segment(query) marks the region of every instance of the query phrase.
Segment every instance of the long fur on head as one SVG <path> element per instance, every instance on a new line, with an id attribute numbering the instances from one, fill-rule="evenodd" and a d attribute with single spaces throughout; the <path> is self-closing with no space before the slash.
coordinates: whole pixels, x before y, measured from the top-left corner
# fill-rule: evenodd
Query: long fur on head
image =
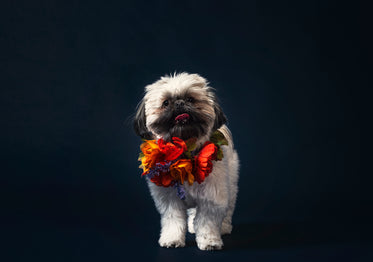
<path id="1" fill-rule="evenodd" d="M 137 134 L 143 138 L 147 139 L 163 137 L 165 139 L 169 139 L 173 136 L 177 136 L 183 139 L 187 139 L 191 137 L 196 137 L 202 140 L 208 138 L 212 132 L 222 126 L 227 120 L 217 100 L 212 88 L 208 86 L 208 82 L 202 77 L 197 74 L 180 73 L 169 76 L 161 77 L 161 79 L 150 85 L 145 88 L 146 93 L 142 101 L 139 105 L 134 121 L 134 127 Z M 175 115 L 183 113 L 187 113 L 191 116 L 189 123 L 185 125 L 175 125 L 174 121 Z M 180 108 L 176 108 L 176 100 L 182 101 L 184 107 Z M 171 104 L 167 106 L 163 104 L 167 100 Z M 191 98 L 192 102 L 187 101 Z"/>

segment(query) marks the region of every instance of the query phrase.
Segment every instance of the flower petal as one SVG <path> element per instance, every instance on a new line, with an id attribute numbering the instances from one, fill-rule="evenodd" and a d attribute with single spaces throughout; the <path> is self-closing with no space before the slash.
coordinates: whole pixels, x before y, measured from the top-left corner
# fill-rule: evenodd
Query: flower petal
<path id="1" fill-rule="evenodd" d="M 165 160 L 168 161 L 176 160 L 185 150 L 186 152 L 186 145 L 184 141 L 179 138 L 175 137 L 172 138 L 173 143 L 171 142 L 166 142 L 162 139 L 159 139 L 158 142 L 159 148 L 161 152 L 165 155 Z"/>
<path id="2" fill-rule="evenodd" d="M 193 183 L 194 180 L 194 176 L 193 178 L 190 177 L 194 175 L 192 174 L 193 166 L 191 160 L 187 159 L 180 159 L 172 165 L 170 167 L 170 173 L 174 180 L 179 181 L 182 185 L 185 180 L 188 180 L 189 183 Z"/>

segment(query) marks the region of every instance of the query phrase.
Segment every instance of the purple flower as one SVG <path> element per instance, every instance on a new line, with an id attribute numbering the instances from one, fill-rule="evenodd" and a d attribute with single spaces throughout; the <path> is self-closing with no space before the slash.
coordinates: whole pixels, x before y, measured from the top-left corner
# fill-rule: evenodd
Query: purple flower
<path id="1" fill-rule="evenodd" d="M 176 186 L 177 191 L 177 195 L 181 200 L 185 200 L 186 196 L 185 188 L 178 182 L 177 181 L 174 185 L 175 188 Z"/>
<path id="2" fill-rule="evenodd" d="M 156 163 L 156 165 L 155 167 L 150 169 L 146 175 L 147 175 L 147 177 L 151 179 L 152 178 L 155 176 L 159 176 L 161 172 L 168 172 L 170 167 L 175 161 L 168 161 L 163 164 L 161 163 Z"/>

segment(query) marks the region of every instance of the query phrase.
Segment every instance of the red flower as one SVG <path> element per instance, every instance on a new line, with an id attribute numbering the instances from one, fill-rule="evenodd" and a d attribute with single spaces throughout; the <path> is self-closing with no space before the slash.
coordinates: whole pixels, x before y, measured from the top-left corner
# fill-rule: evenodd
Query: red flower
<path id="1" fill-rule="evenodd" d="M 158 186 L 169 187 L 171 184 L 173 180 L 173 178 L 170 173 L 171 172 L 164 172 L 159 175 L 160 176 L 155 176 L 150 179 L 150 181 L 154 183 Z"/>
<path id="2" fill-rule="evenodd" d="M 194 173 L 195 179 L 198 183 L 202 183 L 205 179 L 212 171 L 213 166 L 211 161 L 217 159 L 217 153 L 218 149 L 216 145 L 209 141 L 207 141 L 204 145 L 199 153 L 195 158 L 195 169 Z"/>
<path id="3" fill-rule="evenodd" d="M 159 139 L 158 141 L 158 145 L 160 150 L 165 156 L 165 161 L 171 161 L 176 159 L 187 150 L 187 147 L 185 143 L 182 139 L 173 136 L 172 141 L 174 143 L 168 142 L 166 143 L 163 139 Z"/>

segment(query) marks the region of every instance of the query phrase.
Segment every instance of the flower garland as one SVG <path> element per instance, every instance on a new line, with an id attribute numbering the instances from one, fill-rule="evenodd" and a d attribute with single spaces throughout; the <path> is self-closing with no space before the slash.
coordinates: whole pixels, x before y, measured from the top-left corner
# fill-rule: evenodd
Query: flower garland
<path id="1" fill-rule="evenodd" d="M 177 190 L 177 194 L 180 199 L 185 199 L 185 191 L 182 186 L 186 180 L 190 186 L 196 181 L 200 184 L 204 181 L 207 176 L 212 172 L 213 167 L 212 160 L 218 161 L 223 159 L 222 145 L 228 145 L 228 142 L 220 131 L 217 131 L 212 134 L 209 141 L 205 142 L 200 151 L 196 151 L 196 139 L 192 138 L 185 141 L 177 137 L 173 137 L 171 142 L 165 142 L 162 138 L 157 140 L 144 140 L 140 147 L 141 151 L 139 156 L 140 166 L 143 170 L 142 176 L 147 176 L 150 180 L 158 186 L 168 187 L 173 185 Z"/>

